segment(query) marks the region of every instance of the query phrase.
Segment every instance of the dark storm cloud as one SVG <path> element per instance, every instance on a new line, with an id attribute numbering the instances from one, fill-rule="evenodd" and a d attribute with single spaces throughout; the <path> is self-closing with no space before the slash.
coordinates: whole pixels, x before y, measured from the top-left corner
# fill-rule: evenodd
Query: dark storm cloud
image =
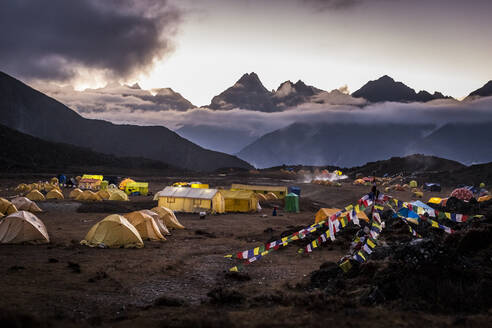
<path id="1" fill-rule="evenodd" d="M 30 78 L 65 80 L 76 77 L 78 69 L 98 70 L 111 77 L 127 77 L 133 73 L 151 67 L 154 58 L 159 58 L 173 49 L 170 40 L 180 20 L 180 11 L 168 5 L 166 1 L 136 1 L 131 0 L 111 1 L 82 0 L 78 1 L 54 0 L 46 1 L 26 0 L 0 1 L 0 69 L 15 75 Z"/>
<path id="2" fill-rule="evenodd" d="M 300 0 L 304 3 L 308 5 L 312 6 L 317 10 L 342 10 L 351 8 L 355 7 L 359 5 L 364 1 L 362 0 Z"/>

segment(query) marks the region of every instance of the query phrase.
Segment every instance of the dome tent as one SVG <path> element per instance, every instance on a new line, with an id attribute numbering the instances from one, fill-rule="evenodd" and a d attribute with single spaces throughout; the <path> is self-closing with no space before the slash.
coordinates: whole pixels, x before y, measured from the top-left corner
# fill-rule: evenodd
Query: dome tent
<path id="1" fill-rule="evenodd" d="M 142 239 L 157 240 L 166 240 L 160 231 L 154 219 L 150 216 L 140 211 L 133 211 L 135 212 L 128 213 L 123 215 L 138 231 Z"/>
<path id="2" fill-rule="evenodd" d="M 170 235 L 170 232 L 165 223 L 159 214 L 151 210 L 142 210 L 139 212 L 141 212 L 148 215 L 152 217 L 156 223 L 162 235 Z"/>
<path id="3" fill-rule="evenodd" d="M 95 193 L 89 190 L 85 190 L 80 194 L 76 198 L 75 200 L 80 201 L 102 201 L 102 199 Z"/>
<path id="4" fill-rule="evenodd" d="M 101 190 L 97 192 L 97 195 L 103 199 L 104 200 L 108 200 L 110 197 L 110 193 L 106 190 Z"/>
<path id="5" fill-rule="evenodd" d="M 150 210 L 158 214 L 164 222 L 166 226 L 166 227 L 174 229 L 183 229 L 185 228 L 177 219 L 173 211 L 165 207 L 161 206 L 158 206 L 153 208 Z"/>
<path id="6" fill-rule="evenodd" d="M 76 188 L 70 192 L 69 197 L 69 198 L 76 199 L 79 195 L 83 193 L 82 189 Z"/>
<path id="7" fill-rule="evenodd" d="M 318 223 L 325 220 L 340 211 L 340 209 L 336 208 L 321 208 L 315 215 L 315 223 Z M 369 223 L 369 219 L 365 213 L 366 212 L 361 211 L 357 213 L 357 218 L 363 220 Z"/>
<path id="8" fill-rule="evenodd" d="M 0 243 L 32 243 L 36 244 L 45 243 L 49 243 L 49 237 L 44 223 L 33 214 L 26 211 L 20 211 L 3 218 L 0 222 Z"/>
<path id="9" fill-rule="evenodd" d="M 42 212 L 42 210 L 38 207 L 36 203 L 32 201 L 25 197 L 18 197 L 13 199 L 12 200 L 12 204 L 14 204 L 18 210 L 23 210 L 28 211 L 33 213 L 38 212 Z"/>
<path id="10" fill-rule="evenodd" d="M 126 178 L 120 182 L 119 187 L 120 190 L 125 190 L 127 184 L 131 183 L 135 183 L 134 179 Z"/>
<path id="11" fill-rule="evenodd" d="M 124 192 L 120 190 L 116 189 L 108 189 L 110 196 L 108 200 L 119 201 L 127 201 L 129 200 L 128 195 Z"/>
<path id="12" fill-rule="evenodd" d="M 85 237 L 80 243 L 91 247 L 99 247 L 118 248 L 122 247 L 127 248 L 140 248 L 144 246 L 143 242 L 139 233 L 135 227 L 124 217 L 116 214 L 108 216 L 93 226 L 91 228 Z"/>
<path id="13" fill-rule="evenodd" d="M 5 215 L 9 215 L 18 211 L 18 210 L 15 205 L 6 199 L 0 197 L 0 213 L 4 214 Z"/>
<path id="14" fill-rule="evenodd" d="M 458 199 L 468 201 L 473 198 L 473 194 L 469 189 L 465 188 L 456 188 L 458 189 L 454 189 L 451 194 L 450 197 L 454 197 Z"/>
<path id="15" fill-rule="evenodd" d="M 57 189 L 53 189 L 47 193 L 46 198 L 47 199 L 64 199 L 64 197 L 62 193 Z"/>
<path id="16" fill-rule="evenodd" d="M 45 196 L 39 191 L 35 189 L 34 189 L 26 195 L 26 198 L 33 201 L 43 201 L 45 200 Z"/>

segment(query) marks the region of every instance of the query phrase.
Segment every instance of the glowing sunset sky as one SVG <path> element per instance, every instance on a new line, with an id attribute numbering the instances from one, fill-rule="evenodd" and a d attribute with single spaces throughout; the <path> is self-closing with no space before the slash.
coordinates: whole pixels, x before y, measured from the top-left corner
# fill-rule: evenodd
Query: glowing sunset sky
<path id="1" fill-rule="evenodd" d="M 268 89 L 276 89 L 282 81 L 300 79 L 321 89 L 330 90 L 346 84 L 352 92 L 368 81 L 386 74 L 418 90 L 439 91 L 460 99 L 492 78 L 492 1 L 486 0 L 393 0 L 261 0 L 146 1 L 106 1 L 102 4 L 92 1 L 67 2 L 60 0 L 44 2 L 20 0 L 15 2 L 5 1 L 0 2 L 0 70 L 28 81 L 53 81 L 78 87 L 96 87 L 115 81 L 130 83 L 138 81 L 143 88 L 171 87 L 198 106 L 208 104 L 211 98 L 230 86 L 244 73 L 255 71 Z"/>

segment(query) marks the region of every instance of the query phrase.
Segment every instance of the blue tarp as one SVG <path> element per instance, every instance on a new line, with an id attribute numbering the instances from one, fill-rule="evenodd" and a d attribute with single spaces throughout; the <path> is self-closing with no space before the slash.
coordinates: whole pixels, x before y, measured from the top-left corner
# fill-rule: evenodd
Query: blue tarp
<path id="1" fill-rule="evenodd" d="M 415 201 L 410 204 L 420 207 L 421 207 L 427 210 L 433 210 L 433 208 L 419 200 Z"/>
<path id="2" fill-rule="evenodd" d="M 291 193 L 293 193 L 297 195 L 298 196 L 302 195 L 301 194 L 301 188 L 296 186 L 291 186 L 288 188 L 288 192 Z"/>

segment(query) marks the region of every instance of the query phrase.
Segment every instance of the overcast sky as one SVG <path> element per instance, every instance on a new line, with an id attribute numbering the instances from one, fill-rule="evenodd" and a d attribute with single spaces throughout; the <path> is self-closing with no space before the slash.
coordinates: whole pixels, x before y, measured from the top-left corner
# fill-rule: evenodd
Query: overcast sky
<path id="1" fill-rule="evenodd" d="M 79 88 L 103 86 L 107 82 L 139 82 L 143 88 L 171 87 L 196 105 L 209 104 L 212 97 L 231 85 L 245 72 L 255 71 L 268 89 L 277 88 L 282 81 L 300 79 L 321 89 L 330 90 L 346 84 L 352 92 L 368 81 L 386 74 L 418 90 L 439 91 L 459 99 L 492 79 L 492 0 L 308 0 L 189 0 L 173 1 L 145 0 L 72 1 L 58 0 L 43 1 L 17 0 L 0 2 L 0 70 L 27 81 L 50 81 Z"/>

